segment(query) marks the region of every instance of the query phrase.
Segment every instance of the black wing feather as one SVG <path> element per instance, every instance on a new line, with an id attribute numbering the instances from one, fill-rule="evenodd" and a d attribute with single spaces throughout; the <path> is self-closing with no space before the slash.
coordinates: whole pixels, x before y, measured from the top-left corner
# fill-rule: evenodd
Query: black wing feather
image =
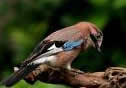
<path id="1" fill-rule="evenodd" d="M 48 48 L 51 47 L 55 42 L 55 44 L 57 47 L 61 47 L 65 42 L 66 41 L 54 41 L 47 40 L 40 42 L 37 46 L 33 51 L 29 57 L 27 57 L 29 58 L 25 60 L 21 66 L 23 67 L 27 65 L 27 64 L 31 62 L 37 57 L 42 54 L 46 52 L 48 52 Z"/>

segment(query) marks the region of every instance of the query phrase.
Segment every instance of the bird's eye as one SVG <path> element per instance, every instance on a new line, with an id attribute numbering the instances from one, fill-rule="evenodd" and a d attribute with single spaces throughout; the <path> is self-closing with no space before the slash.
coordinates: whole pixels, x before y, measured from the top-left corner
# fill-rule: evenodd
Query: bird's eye
<path id="1" fill-rule="evenodd" d="M 101 36 L 102 35 L 97 35 L 96 37 L 98 40 Z"/>
<path id="2" fill-rule="evenodd" d="M 96 39 L 100 39 L 102 35 L 102 33 L 100 32 L 96 35 Z"/>

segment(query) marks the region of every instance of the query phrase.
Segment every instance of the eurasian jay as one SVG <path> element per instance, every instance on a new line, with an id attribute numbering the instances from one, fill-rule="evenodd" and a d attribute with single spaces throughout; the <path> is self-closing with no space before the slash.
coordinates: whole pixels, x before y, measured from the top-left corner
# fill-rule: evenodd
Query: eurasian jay
<path id="1" fill-rule="evenodd" d="M 88 22 L 80 22 L 72 26 L 64 28 L 53 33 L 48 36 L 42 41 L 41 41 L 33 51 L 31 55 L 21 64 L 20 68 L 15 68 L 16 71 L 6 80 L 5 79 L 2 83 L 7 86 L 10 86 L 14 84 L 20 80 L 25 77 L 31 72 L 35 71 L 35 67 L 36 68 L 42 64 L 47 64 L 53 67 L 60 68 L 64 68 L 68 70 L 73 70 L 71 67 L 72 62 L 78 55 L 81 51 L 86 51 L 89 47 L 93 47 L 100 51 L 101 43 L 102 45 L 103 36 L 102 32 L 93 24 Z"/>

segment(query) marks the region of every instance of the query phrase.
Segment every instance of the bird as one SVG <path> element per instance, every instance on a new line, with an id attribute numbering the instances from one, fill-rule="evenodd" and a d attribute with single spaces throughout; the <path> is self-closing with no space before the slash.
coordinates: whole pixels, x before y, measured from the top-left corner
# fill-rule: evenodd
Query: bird
<path id="1" fill-rule="evenodd" d="M 9 87 L 13 85 L 30 74 L 30 73 L 35 72 L 38 67 L 43 64 L 46 64 L 55 68 L 62 68 L 73 71 L 75 70 L 71 67 L 71 65 L 74 60 L 79 54 L 81 52 L 85 52 L 89 47 L 93 47 L 97 49 L 99 52 L 101 51 L 100 48 L 102 44 L 103 38 L 103 34 L 101 30 L 92 23 L 90 22 L 78 22 L 78 23 L 68 27 L 60 29 L 52 33 L 42 40 L 33 51 L 30 55 L 20 66 L 21 67 L 16 67 L 14 68 L 14 72 L 9 78 L 2 81 L 2 84 Z"/>

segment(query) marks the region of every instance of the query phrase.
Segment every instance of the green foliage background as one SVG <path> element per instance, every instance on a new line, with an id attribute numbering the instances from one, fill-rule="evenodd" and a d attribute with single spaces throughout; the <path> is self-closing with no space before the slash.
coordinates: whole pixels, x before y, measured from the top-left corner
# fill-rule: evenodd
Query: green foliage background
<path id="1" fill-rule="evenodd" d="M 106 67 L 113 66 L 121 66 L 126 67 L 125 41 L 126 35 L 126 0 L 0 0 L 0 65 L 0 81 L 10 75 L 13 71 L 14 70 L 12 70 L 14 66 L 21 63 L 30 53 L 36 45 L 39 42 L 45 37 L 52 32 L 64 27 L 72 25 L 80 21 L 89 21 L 94 23 L 95 24 L 103 31 L 104 35 L 104 40 L 102 48 L 102 54 L 96 53 L 98 52 L 94 49 L 90 49 L 86 52 L 80 54 L 77 60 L 73 63 L 73 67 L 78 68 L 84 71 L 91 71 L 89 72 L 97 71 L 101 71 L 105 70 Z M 38 82 L 33 85 L 32 86 L 26 83 L 23 80 L 11 88 L 41 88 L 39 87 L 46 88 L 68 88 L 70 87 L 65 87 L 61 85 L 55 85 Z M 0 86 L 0 88 L 6 88 L 1 86 Z"/>

